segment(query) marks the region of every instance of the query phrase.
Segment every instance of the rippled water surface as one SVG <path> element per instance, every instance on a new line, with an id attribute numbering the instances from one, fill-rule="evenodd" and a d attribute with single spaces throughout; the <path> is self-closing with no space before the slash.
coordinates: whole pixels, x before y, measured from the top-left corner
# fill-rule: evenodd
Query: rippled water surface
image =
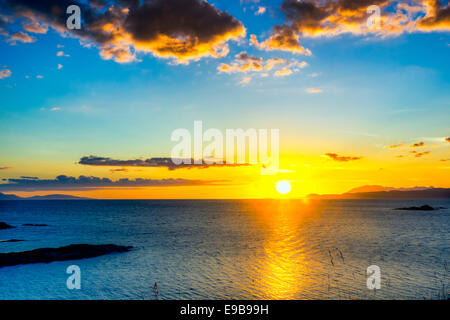
<path id="1" fill-rule="evenodd" d="M 338 200 L 305 202 L 298 200 L 180 201 L 102 201 L 0 201 L 0 220 L 18 227 L 0 231 L 0 240 L 22 239 L 27 241 L 14 243 L 0 242 L 0 252 L 22 251 L 45 247 L 57 247 L 76 243 L 132 245 L 134 249 L 127 253 L 114 254 L 89 259 L 0 268 L 0 299 L 154 299 L 152 288 L 155 280 L 159 285 L 160 299 L 411 299 L 443 299 L 448 295 L 450 265 L 450 209 L 428 212 L 391 210 L 397 207 L 427 204 L 450 208 L 450 200 Z M 69 290 L 66 286 L 66 268 L 73 263 L 81 267 L 82 290 Z M 367 290 L 366 268 L 374 264 L 381 268 L 381 289 L 376 291 Z M 46 227 L 21 226 L 26 223 L 49 225 Z"/>

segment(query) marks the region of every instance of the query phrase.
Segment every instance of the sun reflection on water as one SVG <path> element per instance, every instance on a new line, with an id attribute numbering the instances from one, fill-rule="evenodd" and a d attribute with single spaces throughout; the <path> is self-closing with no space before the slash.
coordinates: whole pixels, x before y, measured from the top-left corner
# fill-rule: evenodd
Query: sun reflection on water
<path id="1" fill-rule="evenodd" d="M 303 229 L 301 225 L 305 223 L 314 216 L 317 212 L 310 204 L 287 200 L 271 200 L 257 208 L 258 214 L 254 216 L 263 227 L 265 238 L 263 245 L 264 254 L 251 264 L 255 271 L 257 280 L 254 289 L 263 293 L 265 299 L 291 299 L 298 298 L 298 293 L 306 291 L 313 285 L 308 281 L 308 274 L 313 267 L 313 262 L 309 257 L 309 250 L 307 244 L 308 239 L 304 235 L 300 234 Z"/>

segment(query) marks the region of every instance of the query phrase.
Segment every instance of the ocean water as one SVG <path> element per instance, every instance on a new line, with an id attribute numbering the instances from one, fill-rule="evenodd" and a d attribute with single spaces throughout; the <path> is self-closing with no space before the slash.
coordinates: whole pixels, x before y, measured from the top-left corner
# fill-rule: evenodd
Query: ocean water
<path id="1" fill-rule="evenodd" d="M 450 209 L 428 212 L 391 210 L 397 207 L 427 204 L 449 208 L 450 200 L 325 200 L 306 202 L 298 200 L 140 200 L 99 201 L 0 201 L 0 220 L 18 227 L 10 230 L 0 230 L 0 240 L 22 239 L 27 241 L 14 243 L 0 242 L 0 252 L 22 251 L 45 247 L 57 247 L 76 243 L 132 245 L 133 251 L 80 260 L 24 265 L 0 268 L 0 299 L 155 299 L 152 289 L 156 281 L 159 287 L 159 299 L 443 299 L 448 297 L 450 282 Z M 68 290 L 66 268 L 74 264 L 81 268 L 81 290 Z M 368 290 L 366 269 L 371 265 L 378 265 L 381 271 L 381 289 Z M 46 227 L 21 226 L 26 223 L 49 225 Z"/>

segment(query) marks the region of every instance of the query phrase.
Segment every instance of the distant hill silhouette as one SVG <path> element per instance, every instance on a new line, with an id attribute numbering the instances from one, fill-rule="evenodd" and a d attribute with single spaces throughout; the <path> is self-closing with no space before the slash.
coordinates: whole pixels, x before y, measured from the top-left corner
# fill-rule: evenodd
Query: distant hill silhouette
<path id="1" fill-rule="evenodd" d="M 313 199 L 444 199 L 450 199 L 450 188 L 429 188 L 423 189 L 421 186 L 416 188 L 408 189 L 397 189 L 391 188 L 391 190 L 384 191 L 366 192 L 355 192 L 358 188 L 353 189 L 346 193 L 340 194 L 323 194 L 325 195 L 312 194 L 308 195 L 308 198 Z"/>
<path id="2" fill-rule="evenodd" d="M 428 187 L 416 186 L 417 187 L 407 188 L 398 188 L 388 187 L 377 185 L 364 185 L 366 186 L 357 187 L 350 190 L 346 193 L 364 193 L 371 192 L 392 191 L 418 191 L 422 190 L 433 189 L 433 187 L 432 186 Z"/>
<path id="3" fill-rule="evenodd" d="M 0 193 L 0 200 L 87 200 L 92 198 L 90 198 L 80 197 L 68 195 L 60 194 L 55 194 L 42 196 L 22 197 L 12 194 L 8 194 Z"/>

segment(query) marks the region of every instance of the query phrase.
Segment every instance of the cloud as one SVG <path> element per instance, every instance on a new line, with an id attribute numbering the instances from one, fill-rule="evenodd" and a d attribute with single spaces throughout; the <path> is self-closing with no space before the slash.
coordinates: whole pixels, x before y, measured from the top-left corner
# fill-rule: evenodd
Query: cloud
<path id="1" fill-rule="evenodd" d="M 10 77 L 12 73 L 9 69 L 3 69 L 1 70 L 0 71 L 0 79 L 2 79 Z"/>
<path id="2" fill-rule="evenodd" d="M 0 167 L 0 170 L 6 170 L 11 169 L 11 167 Z"/>
<path id="3" fill-rule="evenodd" d="M 414 156 L 418 158 L 423 156 L 426 155 L 430 154 L 430 151 L 419 152 L 415 151 L 409 151 L 409 153 L 414 154 Z"/>
<path id="4" fill-rule="evenodd" d="M 7 39 L 7 43 L 8 42 L 12 45 L 16 45 L 18 41 L 19 42 L 26 43 L 31 43 L 37 40 L 33 37 L 24 32 L 20 31 L 13 34 Z"/>
<path id="5" fill-rule="evenodd" d="M 234 56 L 239 60 L 245 62 L 252 62 L 261 63 L 263 62 L 263 58 L 259 57 L 255 57 L 249 56 L 246 52 L 242 52 Z"/>
<path id="6" fill-rule="evenodd" d="M 311 94 L 320 93 L 322 93 L 322 89 L 318 88 L 307 88 L 306 91 L 307 92 Z"/>
<path id="7" fill-rule="evenodd" d="M 33 21 L 29 23 L 31 24 L 24 25 L 23 27 L 25 31 L 32 33 L 44 34 L 47 33 L 48 29 L 48 27 L 46 26 L 44 26 L 35 21 Z"/>
<path id="8" fill-rule="evenodd" d="M 38 79 L 42 79 L 45 77 L 41 75 L 37 75 L 36 78 Z"/>
<path id="9" fill-rule="evenodd" d="M 282 68 L 284 69 L 278 70 L 275 72 L 274 71 L 274 76 L 278 77 L 282 77 L 290 75 L 293 73 L 290 69 L 286 68 Z"/>
<path id="10" fill-rule="evenodd" d="M 271 36 L 266 40 L 262 42 L 258 42 L 256 35 L 252 34 L 250 38 L 250 43 L 256 47 L 262 50 L 271 51 L 275 50 L 301 54 L 307 55 L 311 55 L 311 51 L 307 49 L 302 46 L 299 39 L 299 35 L 294 29 L 284 26 L 276 25 Z"/>
<path id="11" fill-rule="evenodd" d="M 283 77 L 299 71 L 309 65 L 304 61 L 291 60 L 289 62 L 281 58 L 270 58 L 264 62 L 264 58 L 251 56 L 245 52 L 241 52 L 235 56 L 235 62 L 229 63 L 221 63 L 216 69 L 221 73 L 225 73 L 229 74 L 236 73 L 262 72 L 261 76 L 264 77 L 270 75 L 266 72 L 274 69 L 278 69 L 272 74 L 276 77 Z M 241 81 L 240 84 L 244 84 L 250 81 L 249 77 L 244 77 L 244 82 Z"/>
<path id="12" fill-rule="evenodd" d="M 61 50 L 59 51 L 55 54 L 59 57 L 68 57 L 71 55 L 64 53 L 65 52 Z"/>
<path id="13" fill-rule="evenodd" d="M 62 69 L 63 67 L 63 65 L 62 64 L 58 64 L 57 66 L 58 70 Z"/>
<path id="14" fill-rule="evenodd" d="M 185 168 L 189 169 L 193 168 L 197 168 L 201 169 L 211 167 L 229 167 L 244 166 L 248 166 L 248 164 L 225 164 L 227 163 L 219 164 L 194 164 L 193 159 L 190 159 L 191 164 L 180 164 L 178 165 L 173 162 L 171 158 L 162 157 L 154 158 L 143 159 L 121 160 L 112 159 L 107 157 L 100 157 L 91 155 L 82 157 L 78 163 L 82 165 L 99 166 L 108 166 L 112 167 L 116 166 L 125 167 L 164 167 L 170 170 L 182 169 Z"/>
<path id="15" fill-rule="evenodd" d="M 53 179 L 30 179 L 28 177 L 17 179 L 6 179 L 7 183 L 0 184 L 0 191 L 29 191 L 52 190 L 93 190 L 105 188 L 128 188 L 151 187 L 191 186 L 206 185 L 215 185 L 224 181 L 189 180 L 185 179 L 146 179 L 138 178 L 134 180 L 126 178 L 114 181 L 108 178 L 102 178 L 90 176 L 79 176 L 78 178 L 64 175 L 60 175 Z"/>
<path id="16" fill-rule="evenodd" d="M 450 143 L 450 137 L 446 137 L 448 138 L 445 138 L 445 142 L 446 141 Z"/>
<path id="17" fill-rule="evenodd" d="M 89 45 L 95 46 L 99 49 L 101 57 L 123 63 L 137 60 L 136 53 L 148 53 L 161 58 L 170 58 L 179 63 L 187 63 L 192 60 L 197 60 L 203 57 L 222 57 L 228 53 L 227 41 L 238 39 L 245 36 L 246 30 L 243 24 L 225 11 L 218 10 L 214 5 L 202 0 L 160 0 L 146 1 L 142 3 L 136 0 L 118 0 L 89 2 L 78 0 L 59 0 L 57 5 L 51 1 L 17 0 L 5 0 L 0 2 L 3 11 L 12 13 L 13 17 L 29 21 L 36 21 L 55 30 L 62 35 L 74 37 Z M 70 5 L 78 5 L 83 15 L 83 21 L 81 30 L 67 30 L 66 25 L 67 16 L 65 9 Z"/>
<path id="18" fill-rule="evenodd" d="M 425 145 L 425 144 L 422 140 L 421 142 L 415 143 L 413 143 L 410 147 L 414 148 L 419 147 L 424 147 Z"/>
<path id="19" fill-rule="evenodd" d="M 244 77 L 239 83 L 240 85 L 244 85 L 249 83 L 250 82 L 252 78 L 250 77 Z"/>
<path id="20" fill-rule="evenodd" d="M 392 145 L 388 146 L 389 149 L 393 149 L 400 148 L 406 146 L 403 144 L 395 144 L 397 145 Z"/>
<path id="21" fill-rule="evenodd" d="M 286 16 L 283 24 L 274 26 L 272 33 L 267 40 L 259 43 L 255 35 L 251 35 L 251 43 L 264 50 L 281 50 L 304 54 L 312 54 L 309 50 L 304 48 L 300 42 L 300 37 L 333 37 L 345 33 L 364 36 L 369 35 L 384 37 L 405 33 L 418 32 L 450 31 L 450 3 L 444 6 L 442 0 L 416 0 L 409 2 L 386 0 L 307 0 L 303 1 L 293 0 L 283 0 L 280 10 Z M 371 26 L 367 23 L 371 16 L 366 9 L 373 4 L 380 8 L 380 14 L 379 25 L 374 24 Z"/>
<path id="22" fill-rule="evenodd" d="M 55 111 L 59 111 L 62 109 L 58 107 L 54 107 L 50 109 L 50 111 L 55 112 Z"/>
<path id="23" fill-rule="evenodd" d="M 362 157 L 343 156 L 341 156 L 337 155 L 339 154 L 333 153 L 327 153 L 324 155 L 335 161 L 341 162 L 345 162 L 354 161 L 362 159 Z"/>
<path id="24" fill-rule="evenodd" d="M 286 64 L 286 60 L 279 58 L 271 58 L 269 59 L 268 59 L 264 67 L 264 70 L 270 70 L 277 66 L 277 65 L 281 65 Z"/>
<path id="25" fill-rule="evenodd" d="M 255 13 L 255 15 L 262 15 L 266 12 L 267 8 L 263 6 L 258 6 L 258 10 Z"/>

